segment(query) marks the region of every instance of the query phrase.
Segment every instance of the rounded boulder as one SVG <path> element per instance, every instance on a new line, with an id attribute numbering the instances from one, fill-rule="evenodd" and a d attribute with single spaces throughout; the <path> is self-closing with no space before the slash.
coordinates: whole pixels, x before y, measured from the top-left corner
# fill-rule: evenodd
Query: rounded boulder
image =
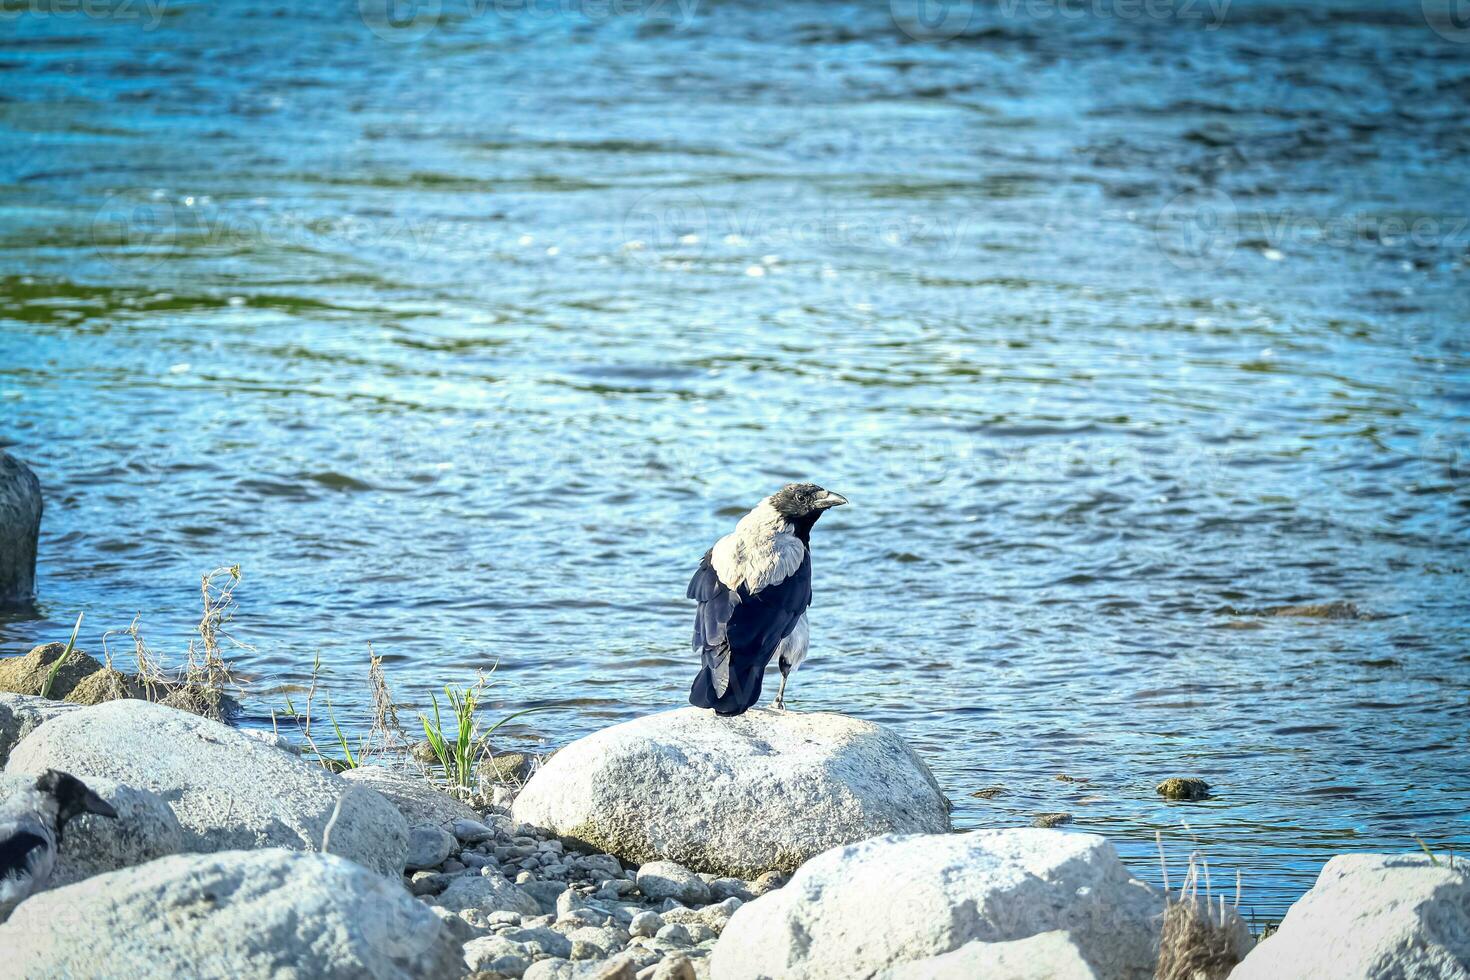
<path id="1" fill-rule="evenodd" d="M 1100 836 L 1039 829 L 977 831 L 954 835 L 894 835 L 828 851 L 804 865 L 784 888 L 747 903 L 734 913 L 711 955 L 712 980 L 754 980 L 772 976 L 790 980 L 846 980 L 875 977 L 898 966 L 949 953 L 976 941 L 994 945 L 1062 930 L 1095 974 L 1115 980 L 1152 980 L 1163 900 L 1148 886 L 1130 876 L 1109 843 Z M 997 952 L 973 949 L 967 956 Z"/>
<path id="2" fill-rule="evenodd" d="M 433 912 L 395 883 L 338 856 L 274 849 L 174 856 L 98 876 L 23 901 L 0 931 L 0 948 L 5 950 L 6 976 L 21 978 L 78 977 L 188 977 L 211 980 L 292 976 L 349 980 L 460 976 L 459 946 Z"/>
<path id="3" fill-rule="evenodd" d="M 729 719 L 697 708 L 683 708 L 616 725 L 568 745 L 537 770 L 513 804 L 514 818 L 639 865 L 656 860 L 675 861 L 696 871 L 749 879 L 771 870 L 789 871 L 828 848 L 890 833 L 938 833 L 950 830 L 949 804 L 928 768 L 895 733 L 876 724 L 837 714 L 781 712 L 757 709 Z"/>
<path id="4" fill-rule="evenodd" d="M 6 772 L 37 772 L 53 767 L 82 778 L 97 777 L 156 792 L 169 805 L 183 830 L 185 850 L 203 852 L 274 847 L 335 853 L 395 879 L 403 870 L 407 854 L 408 827 L 398 810 L 377 792 L 347 782 L 313 764 L 265 744 L 218 722 L 145 701 L 118 700 L 56 717 L 35 730 L 12 750 Z"/>

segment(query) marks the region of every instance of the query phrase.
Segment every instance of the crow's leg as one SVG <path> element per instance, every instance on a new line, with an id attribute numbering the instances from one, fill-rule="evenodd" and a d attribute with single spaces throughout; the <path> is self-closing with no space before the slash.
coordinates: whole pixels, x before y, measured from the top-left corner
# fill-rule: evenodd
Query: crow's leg
<path id="1" fill-rule="evenodd" d="M 783 662 L 779 664 L 782 676 L 778 693 L 773 703 L 773 709 L 780 711 L 785 711 L 784 693 L 789 674 L 789 667 Z"/>

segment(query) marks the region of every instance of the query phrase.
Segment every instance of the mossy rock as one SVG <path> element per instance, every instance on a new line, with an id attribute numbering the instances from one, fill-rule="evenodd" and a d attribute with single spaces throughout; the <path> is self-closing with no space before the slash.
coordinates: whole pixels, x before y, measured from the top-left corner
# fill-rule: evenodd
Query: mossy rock
<path id="1" fill-rule="evenodd" d="M 194 682 L 185 682 L 174 687 L 157 703 L 217 721 L 225 721 L 238 715 L 242 709 L 237 700 L 218 688 Z"/>
<path id="2" fill-rule="evenodd" d="M 1156 792 L 1167 799 L 1174 800 L 1192 801 L 1203 800 L 1210 795 L 1210 785 L 1202 779 L 1192 778 L 1171 777 L 1157 785 Z"/>
<path id="3" fill-rule="evenodd" d="M 527 754 L 507 751 L 496 753 L 492 756 L 488 756 L 476 767 L 476 774 L 483 782 L 521 784 L 528 778 L 532 769 L 535 757 Z"/>
<path id="4" fill-rule="evenodd" d="M 145 696 L 142 687 L 131 677 L 106 666 L 102 666 L 97 671 L 77 682 L 62 700 L 82 705 L 94 705 L 109 701 L 125 698 L 141 698 Z"/>
<path id="5" fill-rule="evenodd" d="M 1070 823 L 1074 820 L 1071 814 L 1063 812 L 1038 813 L 1032 820 L 1031 826 L 1041 828 L 1051 828 Z"/>
<path id="6" fill-rule="evenodd" d="M 0 690 L 21 694 L 40 696 L 52 667 L 66 650 L 66 644 L 55 642 L 35 647 L 23 656 L 0 660 Z M 82 681 L 104 669 L 101 663 L 80 649 L 73 649 L 66 657 L 55 676 L 47 696 L 57 700 L 65 699 Z"/>

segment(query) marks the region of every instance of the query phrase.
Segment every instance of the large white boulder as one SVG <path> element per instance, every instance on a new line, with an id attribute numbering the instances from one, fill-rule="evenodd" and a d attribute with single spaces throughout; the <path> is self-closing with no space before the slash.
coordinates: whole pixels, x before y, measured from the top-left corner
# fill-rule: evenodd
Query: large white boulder
<path id="1" fill-rule="evenodd" d="M 513 804 L 514 817 L 637 864 L 668 859 L 702 872 L 751 879 L 768 870 L 789 871 L 830 847 L 893 832 L 944 832 L 950 829 L 949 804 L 927 767 L 896 734 L 875 724 L 836 714 L 781 712 L 757 709 L 730 719 L 696 708 L 682 708 L 614 726 L 577 741 L 560 750 L 534 774 Z"/>
<path id="2" fill-rule="evenodd" d="M 19 978 L 90 977 L 188 977 L 203 980 L 246 980 L 285 977 L 337 978 L 447 978 L 461 976 L 460 949 L 432 911 L 393 882 L 336 856 L 275 849 L 173 856 L 36 895 L 22 903 L 0 929 L 4 976 Z"/>
<path id="3" fill-rule="evenodd" d="M 713 980 L 867 980 L 901 964 L 944 954 L 975 941 L 1000 944 L 1062 929 L 1097 976 L 1115 980 L 1146 980 L 1153 976 L 1162 900 L 1151 888 L 1130 876 L 1107 841 L 1100 836 L 1039 829 L 977 831 L 960 835 L 893 835 L 831 850 L 802 865 L 786 886 L 739 908 L 723 932 L 710 961 Z"/>
<path id="4" fill-rule="evenodd" d="M 0 692 L 0 766 L 5 765 L 14 746 L 45 722 L 70 712 L 81 710 L 81 705 L 37 696 Z"/>
<path id="5" fill-rule="evenodd" d="M 1022 939 L 1003 942 L 970 942 L 953 951 L 924 959 L 900 964 L 881 973 L 878 980 L 1043 980 L 1100 980 L 1083 958 L 1077 946 L 1065 932 L 1053 931 Z"/>
<path id="6" fill-rule="evenodd" d="M 158 793 L 167 802 L 183 828 L 186 850 L 203 852 L 270 847 L 330 851 L 396 878 L 402 871 L 406 860 L 408 828 L 399 812 L 377 792 L 347 782 L 306 761 L 244 735 L 219 722 L 140 700 L 117 700 L 54 718 L 30 734 L 12 752 L 6 771 L 36 773 L 50 767 L 81 777 L 100 777 Z"/>
<path id="7" fill-rule="evenodd" d="M 1312 889 L 1291 906 L 1278 931 L 1258 945 L 1231 974 L 1231 980 L 1306 980 L 1311 977 L 1338 980 L 1470 980 L 1470 866 L 1458 857 L 1452 869 L 1447 855 L 1438 857 L 1437 866 L 1425 855 L 1352 854 L 1335 856 L 1325 865 Z"/>

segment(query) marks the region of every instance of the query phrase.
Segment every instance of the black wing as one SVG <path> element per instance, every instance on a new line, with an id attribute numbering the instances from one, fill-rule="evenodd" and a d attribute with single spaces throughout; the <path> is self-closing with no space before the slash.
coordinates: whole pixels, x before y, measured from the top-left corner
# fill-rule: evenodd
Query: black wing
<path id="1" fill-rule="evenodd" d="M 741 713 L 759 699 L 762 674 L 781 640 L 791 633 L 812 599 L 810 553 L 806 554 L 797 570 L 780 582 L 749 594 L 743 586 L 732 591 L 720 581 L 710 564 L 710 556 L 707 552 L 689 585 L 688 596 L 699 601 L 692 645 L 701 655 L 702 669 L 691 691 L 691 703 L 726 713 Z"/>
<path id="2" fill-rule="evenodd" d="M 38 834 L 24 830 L 16 830 L 0 839 L 0 881 L 10 879 L 31 878 L 46 855 L 47 840 Z"/>

